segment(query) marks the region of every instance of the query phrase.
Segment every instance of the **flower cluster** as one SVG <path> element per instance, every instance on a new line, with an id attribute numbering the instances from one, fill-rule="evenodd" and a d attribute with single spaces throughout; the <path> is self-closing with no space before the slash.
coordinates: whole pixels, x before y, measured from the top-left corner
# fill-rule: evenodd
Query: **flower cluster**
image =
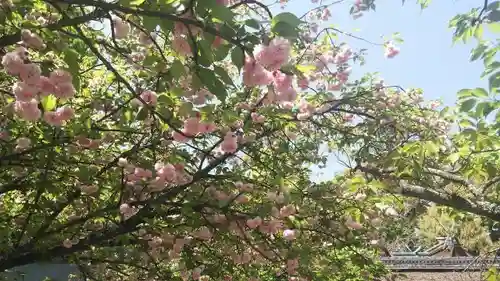
<path id="1" fill-rule="evenodd" d="M 20 80 L 13 85 L 12 91 L 16 99 L 14 106 L 14 110 L 18 116 L 27 121 L 35 121 L 42 117 L 42 112 L 39 107 L 39 103 L 41 98 L 52 95 L 62 100 L 66 100 L 74 96 L 76 91 L 72 83 L 72 75 L 66 71 L 61 69 L 57 69 L 51 72 L 48 77 L 42 75 L 41 69 L 37 64 L 28 62 L 28 51 L 23 47 L 17 47 L 16 49 L 4 55 L 2 59 L 2 64 L 8 74 L 18 76 Z M 74 117 L 74 110 L 68 106 L 64 106 L 52 111 L 44 112 L 43 117 L 48 124 L 55 126 L 61 126 L 67 121 Z M 38 36 L 28 31 L 23 31 L 23 40 L 27 45 L 32 46 L 40 47 L 44 44 Z"/>

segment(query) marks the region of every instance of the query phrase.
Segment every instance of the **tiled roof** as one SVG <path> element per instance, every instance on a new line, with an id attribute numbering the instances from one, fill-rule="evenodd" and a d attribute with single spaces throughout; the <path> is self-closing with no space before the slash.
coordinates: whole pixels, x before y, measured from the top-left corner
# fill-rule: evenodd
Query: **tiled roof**
<path id="1" fill-rule="evenodd" d="M 415 251 L 411 252 L 389 252 L 388 255 L 381 257 L 381 261 L 388 266 L 388 268 L 395 272 L 435 272 L 476 271 L 486 270 L 492 266 L 500 266 L 500 257 L 494 257 L 488 258 L 473 256 L 463 249 L 455 239 L 451 238 L 439 237 L 435 245 L 422 251 L 420 247 Z"/>
<path id="2" fill-rule="evenodd" d="M 389 278 L 388 280 L 399 281 L 472 281 L 485 280 L 482 278 L 481 272 L 475 271 L 476 272 L 471 272 L 465 271 L 467 272 L 412 272 L 404 273 L 404 276 L 398 276 L 393 278 Z"/>
<path id="3" fill-rule="evenodd" d="M 382 257 L 381 261 L 389 267 L 392 271 L 421 272 L 443 272 L 460 271 L 464 270 L 471 271 L 486 270 L 492 266 L 500 266 L 500 258 L 490 258 L 486 259 L 477 257 L 431 257 Z"/>

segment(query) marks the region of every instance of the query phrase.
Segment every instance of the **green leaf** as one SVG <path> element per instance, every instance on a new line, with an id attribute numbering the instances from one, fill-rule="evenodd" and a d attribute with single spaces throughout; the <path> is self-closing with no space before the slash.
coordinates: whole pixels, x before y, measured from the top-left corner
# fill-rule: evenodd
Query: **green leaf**
<path id="1" fill-rule="evenodd" d="M 461 90 L 457 93 L 457 95 L 459 100 L 464 98 L 471 97 L 472 95 L 472 90 L 470 89 L 463 89 Z"/>
<path id="2" fill-rule="evenodd" d="M 474 33 L 474 37 L 479 40 L 483 38 L 482 37 L 484 32 L 483 25 L 478 25 L 475 30 Z"/>
<path id="3" fill-rule="evenodd" d="M 272 21 L 272 27 L 276 26 L 277 24 L 281 22 L 286 23 L 291 27 L 294 29 L 303 22 L 294 14 L 289 12 L 283 12 L 285 13 L 281 13 L 275 16 Z"/>
<path id="4" fill-rule="evenodd" d="M 271 31 L 275 34 L 288 39 L 295 39 L 299 36 L 298 26 L 303 23 L 297 16 L 293 14 L 288 12 L 283 13 L 279 14 L 273 18 L 271 26 Z"/>
<path id="5" fill-rule="evenodd" d="M 277 24 L 272 27 L 271 31 L 275 34 L 284 38 L 292 40 L 296 39 L 299 35 L 299 33 L 298 29 L 285 22 L 278 22 Z"/>
<path id="6" fill-rule="evenodd" d="M 231 60 L 232 62 L 240 71 L 243 66 L 244 62 L 244 53 L 242 49 L 238 47 L 236 47 L 232 50 L 231 55 Z"/>
<path id="7" fill-rule="evenodd" d="M 439 146 L 434 143 L 435 142 L 428 141 L 424 143 L 424 148 L 426 151 L 426 152 L 431 154 L 432 155 L 437 154 L 439 151 Z"/>
<path id="8" fill-rule="evenodd" d="M 220 21 L 225 23 L 226 24 L 232 22 L 234 17 L 234 13 L 227 7 L 219 5 L 218 6 L 213 8 L 211 12 L 213 18 L 219 19 Z"/>
<path id="9" fill-rule="evenodd" d="M 464 119 L 459 122 L 459 126 L 462 128 L 467 128 L 472 127 L 475 125 L 472 122 L 466 119 Z"/>
<path id="10" fill-rule="evenodd" d="M 168 34 L 168 32 L 172 31 L 174 26 L 174 23 L 172 21 L 164 19 L 162 19 L 159 24 L 161 28 L 164 32 Z"/>
<path id="11" fill-rule="evenodd" d="M 228 44 L 224 44 L 213 50 L 213 55 L 214 61 L 221 61 L 225 59 L 229 53 L 229 51 L 231 47 L 232 46 Z"/>
<path id="12" fill-rule="evenodd" d="M 431 1 L 432 0 L 418 0 L 419 5 L 420 3 L 421 9 L 425 9 L 426 8 L 430 5 Z"/>
<path id="13" fill-rule="evenodd" d="M 233 82 L 229 75 L 224 68 L 218 66 L 214 66 L 214 70 L 215 72 L 226 84 L 233 85 Z"/>
<path id="14" fill-rule="evenodd" d="M 178 114 L 182 116 L 187 116 L 192 112 L 193 108 L 193 104 L 189 102 L 185 102 L 184 104 L 183 102 L 177 111 Z"/>
<path id="15" fill-rule="evenodd" d="M 472 90 L 472 95 L 476 97 L 488 97 L 488 93 L 485 89 L 481 88 L 476 88 Z"/>
<path id="16" fill-rule="evenodd" d="M 171 106 L 175 105 L 175 101 L 169 96 L 165 94 L 162 94 L 158 96 L 158 103 L 161 104 L 165 104 Z"/>
<path id="17" fill-rule="evenodd" d="M 53 95 L 49 95 L 44 97 L 43 97 L 41 102 L 43 107 L 44 111 L 51 111 L 55 109 L 56 107 L 57 102 L 57 98 Z"/>
<path id="18" fill-rule="evenodd" d="M 138 6 L 144 3 L 146 1 L 144 0 L 134 0 L 129 2 L 130 4 L 130 5 L 134 6 Z"/>
<path id="19" fill-rule="evenodd" d="M 226 38 L 230 38 L 235 37 L 237 33 L 236 32 L 233 28 L 228 25 L 221 25 L 219 29 L 219 31 L 221 35 L 221 37 Z"/>
<path id="20" fill-rule="evenodd" d="M 254 19 L 248 19 L 245 21 L 245 25 L 255 29 L 260 29 L 260 25 L 258 21 Z"/>
<path id="21" fill-rule="evenodd" d="M 471 110 L 475 105 L 476 103 L 476 99 L 475 99 L 471 98 L 473 99 L 468 99 L 462 102 L 460 106 L 460 111 L 463 112 L 467 112 Z"/>
<path id="22" fill-rule="evenodd" d="M 476 60 L 483 55 L 484 51 L 488 48 L 488 46 L 484 44 L 480 44 L 472 50 L 471 54 L 470 61 L 474 61 Z"/>
<path id="23" fill-rule="evenodd" d="M 198 45 L 200 54 L 198 58 L 200 64 L 207 67 L 211 65 L 213 62 L 213 58 L 211 46 L 206 40 L 202 40 L 198 42 Z"/>
<path id="24" fill-rule="evenodd" d="M 203 85 L 205 85 L 209 91 L 217 97 L 220 101 L 224 103 L 227 95 L 227 93 L 225 85 L 218 79 L 217 78 L 214 72 L 208 69 L 199 67 L 201 68 L 198 68 L 198 76 Z"/>
<path id="25" fill-rule="evenodd" d="M 143 27 L 147 30 L 151 32 L 155 30 L 156 28 L 160 23 L 160 19 L 157 17 L 152 17 L 144 16 L 143 19 Z"/>
<path id="26" fill-rule="evenodd" d="M 68 65 L 68 70 L 71 74 L 73 78 L 73 85 L 78 92 L 80 89 L 80 74 L 79 76 L 80 70 L 79 54 L 76 50 L 69 48 L 64 50 L 63 54 L 65 63 Z"/>
<path id="27" fill-rule="evenodd" d="M 493 74 L 489 77 L 489 89 L 491 93 L 494 89 L 496 89 L 500 87 L 500 71 L 497 72 Z"/>
<path id="28" fill-rule="evenodd" d="M 183 64 L 179 60 L 175 60 L 171 65 L 170 68 L 170 72 L 173 77 L 178 79 L 184 75 L 185 75 L 185 69 Z"/>
<path id="29" fill-rule="evenodd" d="M 146 107 L 142 107 L 138 112 L 136 115 L 135 119 L 139 121 L 145 120 L 148 116 L 149 112 L 149 109 Z"/>
<path id="30" fill-rule="evenodd" d="M 476 111 L 475 116 L 479 118 L 481 117 L 485 118 L 494 110 L 495 110 L 494 104 L 490 102 L 481 102 L 483 103 L 479 103 L 476 107 Z"/>
<path id="31" fill-rule="evenodd" d="M 494 23 L 489 23 L 488 26 L 488 30 L 489 28 L 490 32 L 495 33 L 499 33 L 500 31 L 500 23 L 498 22 L 492 22 Z"/>

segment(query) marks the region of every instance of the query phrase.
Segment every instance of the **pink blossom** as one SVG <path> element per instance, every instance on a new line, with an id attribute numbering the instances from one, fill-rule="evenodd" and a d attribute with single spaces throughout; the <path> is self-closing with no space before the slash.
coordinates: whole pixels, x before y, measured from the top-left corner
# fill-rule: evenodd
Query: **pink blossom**
<path id="1" fill-rule="evenodd" d="M 36 34 L 31 32 L 31 31 L 24 29 L 21 33 L 21 38 L 24 43 L 30 47 L 34 48 L 35 49 L 44 49 L 45 47 L 45 45 L 42 39 Z"/>
<path id="2" fill-rule="evenodd" d="M 287 260 L 286 266 L 288 274 L 295 274 L 296 270 L 299 266 L 299 262 L 298 258 L 294 258 L 296 259 L 291 259 Z"/>
<path id="3" fill-rule="evenodd" d="M 187 40 L 182 37 L 176 37 L 172 40 L 171 45 L 174 51 L 183 56 L 188 56 L 192 54 L 191 46 L 189 44 Z"/>
<path id="4" fill-rule="evenodd" d="M 201 240 L 209 240 L 212 238 L 212 234 L 208 227 L 204 226 L 203 226 L 196 232 L 194 234 L 195 237 Z"/>
<path id="5" fill-rule="evenodd" d="M 73 246 L 70 239 L 65 239 L 63 242 L 63 246 L 66 248 L 71 248 Z"/>
<path id="6" fill-rule="evenodd" d="M 279 92 L 285 91 L 291 87 L 292 87 L 293 77 L 285 74 L 280 71 L 277 71 L 273 72 L 273 79 L 275 87 L 275 90 Z"/>
<path id="7" fill-rule="evenodd" d="M 258 227 L 262 224 L 262 219 L 260 217 L 256 217 L 252 219 L 248 219 L 246 222 L 247 225 L 250 229 L 254 229 Z"/>
<path id="8" fill-rule="evenodd" d="M 95 185 L 81 185 L 80 188 L 83 194 L 90 195 L 95 193 L 100 189 Z"/>
<path id="9" fill-rule="evenodd" d="M 327 89 L 330 91 L 338 91 L 342 88 L 343 84 L 344 83 L 338 82 L 334 83 L 329 83 Z"/>
<path id="10" fill-rule="evenodd" d="M 148 105 L 155 106 L 157 103 L 157 94 L 154 92 L 149 90 L 145 90 L 147 91 L 142 92 L 140 96 Z"/>
<path id="11" fill-rule="evenodd" d="M 258 63 L 266 68 L 271 71 L 277 70 L 284 64 L 288 62 L 291 48 L 290 43 L 287 39 L 278 37 L 271 40 L 268 46 L 261 45 L 256 47 L 254 54 L 255 58 Z"/>
<path id="12" fill-rule="evenodd" d="M 243 67 L 243 83 L 248 86 L 263 86 L 271 84 L 273 80 L 271 72 L 270 72 L 265 69 L 253 59 L 248 56 Z"/>
<path id="13" fill-rule="evenodd" d="M 303 90 L 307 89 L 309 86 L 309 82 L 307 78 L 303 77 L 304 78 L 301 78 L 297 81 L 298 87 L 302 89 Z"/>
<path id="14" fill-rule="evenodd" d="M 238 203 L 242 204 L 243 203 L 247 203 L 249 202 L 249 198 L 247 196 L 243 195 L 240 195 L 236 197 L 235 202 Z"/>
<path id="15" fill-rule="evenodd" d="M 205 123 L 200 123 L 200 133 L 210 133 L 214 132 L 217 128 L 216 124 L 211 122 L 203 122 Z"/>
<path id="16" fill-rule="evenodd" d="M 280 217 L 286 217 L 294 215 L 296 212 L 296 210 L 294 206 L 292 205 L 288 205 L 283 207 L 280 209 Z"/>
<path id="17" fill-rule="evenodd" d="M 182 134 L 178 132 L 174 131 L 172 134 L 173 139 L 178 142 L 182 142 L 183 143 L 188 141 L 189 139 L 185 136 Z"/>
<path id="18" fill-rule="evenodd" d="M 192 275 L 193 280 L 197 280 L 200 279 L 202 270 L 203 269 L 199 267 L 194 269 L 193 268 Z"/>
<path id="19" fill-rule="evenodd" d="M 41 76 L 41 70 L 39 66 L 35 64 L 31 63 L 29 64 L 25 64 L 21 69 L 19 73 L 20 79 L 30 85 L 37 85 Z"/>
<path id="20" fill-rule="evenodd" d="M 183 132 L 188 136 L 194 136 L 199 133 L 201 128 L 200 123 L 200 119 L 196 117 L 193 117 L 186 119 L 184 122 Z"/>
<path id="21" fill-rule="evenodd" d="M 4 131 L 0 130 L 0 140 L 7 141 L 10 139 L 10 133 L 8 131 Z"/>
<path id="22" fill-rule="evenodd" d="M 265 116 L 263 116 L 255 112 L 252 112 L 251 115 L 252 120 L 256 123 L 264 123 L 265 121 Z"/>
<path id="23" fill-rule="evenodd" d="M 400 52 L 399 48 L 398 48 L 395 46 L 390 42 L 385 45 L 385 52 L 384 54 L 386 58 L 392 58 L 399 54 Z"/>
<path id="24" fill-rule="evenodd" d="M 58 126 L 62 126 L 63 120 L 58 116 L 56 112 L 52 111 L 46 111 L 45 113 L 44 111 L 43 119 L 50 125 L 60 127 Z"/>
<path id="25" fill-rule="evenodd" d="M 238 148 L 236 135 L 235 134 L 231 132 L 227 132 L 225 136 L 221 145 L 221 150 L 226 153 L 232 153 L 236 152 L 237 148 Z"/>
<path id="26" fill-rule="evenodd" d="M 126 167 L 128 164 L 128 162 L 126 158 L 119 158 L 117 164 L 120 167 Z"/>
<path id="27" fill-rule="evenodd" d="M 76 92 L 76 90 L 73 85 L 72 83 L 59 83 L 61 84 L 56 84 L 54 94 L 56 97 L 65 99 L 66 98 L 70 98 L 74 96 Z"/>
<path id="28" fill-rule="evenodd" d="M 294 240 L 296 237 L 296 231 L 294 230 L 289 229 L 285 229 L 283 232 L 283 235 L 284 239 L 289 240 Z"/>
<path id="29" fill-rule="evenodd" d="M 225 41 L 222 37 L 218 36 L 216 36 L 212 44 L 213 49 L 214 48 L 217 48 L 221 46 Z"/>
<path id="30" fill-rule="evenodd" d="M 296 99 L 297 95 L 297 93 L 296 91 L 292 86 L 284 91 L 278 92 L 276 95 L 277 100 L 283 103 L 284 102 L 292 102 Z"/>
<path id="31" fill-rule="evenodd" d="M 355 221 L 350 217 L 346 220 L 345 225 L 348 227 L 355 230 L 358 230 L 363 228 L 363 226 L 359 223 Z"/>
<path id="32" fill-rule="evenodd" d="M 174 32 L 173 32 L 176 37 L 177 38 L 178 38 L 182 35 L 188 35 L 189 33 L 188 27 L 184 23 L 180 21 L 176 21 L 174 25 Z"/>
<path id="33" fill-rule="evenodd" d="M 176 177 L 176 172 L 177 174 L 175 167 L 171 164 L 167 164 L 157 170 L 157 174 L 161 177 L 165 178 L 168 181 L 174 181 Z"/>
<path id="34" fill-rule="evenodd" d="M 321 19 L 324 21 L 330 20 L 329 19 L 331 16 L 330 10 L 328 8 L 324 8 L 326 9 L 323 9 L 321 16 Z"/>
<path id="35" fill-rule="evenodd" d="M 72 75 L 68 72 L 65 70 L 61 69 L 57 69 L 57 70 L 52 71 L 49 76 L 49 81 L 55 85 L 69 83 L 73 82 L 72 81 Z"/>
<path id="36" fill-rule="evenodd" d="M 16 149 L 21 149 L 23 150 L 29 148 L 31 145 L 31 140 L 29 138 L 23 137 L 21 137 L 16 140 L 16 145 L 17 143 Z"/>
<path id="37" fill-rule="evenodd" d="M 151 170 L 136 167 L 134 171 L 134 175 L 138 177 L 139 178 L 151 178 L 152 176 L 152 171 L 149 171 Z"/>
<path id="38" fill-rule="evenodd" d="M 319 72 L 325 69 L 329 63 L 329 57 L 325 56 L 327 55 L 322 54 L 316 59 L 315 63 L 316 71 Z"/>
<path id="39" fill-rule="evenodd" d="M 130 31 L 130 27 L 128 23 L 124 21 L 120 18 L 119 17 L 115 17 L 113 18 L 114 30 L 115 38 L 119 39 L 123 39 L 127 37 Z"/>
<path id="40" fill-rule="evenodd" d="M 16 82 L 13 86 L 12 91 L 13 89 L 13 93 L 18 101 L 30 101 L 35 98 L 38 92 L 38 91 L 35 87 L 31 86 L 24 82 Z"/>
<path id="41" fill-rule="evenodd" d="M 140 32 L 139 37 L 139 42 L 140 44 L 145 46 L 149 46 L 154 43 L 153 40 L 155 40 L 157 35 L 154 32 L 149 34 L 142 32 Z"/>
<path id="42" fill-rule="evenodd" d="M 2 64 L 5 68 L 8 74 L 12 75 L 16 75 L 20 73 L 24 66 L 24 63 L 22 58 L 15 52 L 7 52 L 2 58 Z"/>
<path id="43" fill-rule="evenodd" d="M 58 108 L 56 111 L 57 116 L 63 121 L 66 121 L 72 119 L 74 116 L 74 111 L 71 107 L 67 106 L 65 106 Z"/>
<path id="44" fill-rule="evenodd" d="M 27 121 L 34 121 L 38 120 L 41 116 L 41 111 L 38 107 L 38 101 L 34 99 L 30 101 L 25 102 L 17 101 L 15 102 L 14 107 L 14 111 L 23 119 Z"/>
<path id="45" fill-rule="evenodd" d="M 341 64 L 345 63 L 350 59 L 352 54 L 352 50 L 348 47 L 343 47 L 335 56 L 333 60 L 334 63 L 337 64 Z"/>
<path id="46" fill-rule="evenodd" d="M 44 76 L 40 76 L 37 86 L 37 87 L 42 94 L 46 95 L 51 94 L 55 92 L 55 87 L 53 83 L 49 78 Z"/>

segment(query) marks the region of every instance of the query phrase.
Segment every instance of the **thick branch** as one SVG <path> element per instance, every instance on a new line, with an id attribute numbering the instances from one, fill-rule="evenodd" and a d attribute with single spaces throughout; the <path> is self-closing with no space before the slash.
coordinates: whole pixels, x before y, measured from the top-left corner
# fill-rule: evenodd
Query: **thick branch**
<path id="1" fill-rule="evenodd" d="M 104 16 L 107 13 L 101 10 L 100 10 L 96 10 L 88 14 L 79 17 L 71 18 L 66 18 L 61 20 L 56 23 L 50 24 L 45 27 L 50 30 L 54 30 L 70 26 L 82 24 L 88 22 L 88 21 L 97 19 Z M 21 40 L 21 29 L 18 32 L 0 37 L 0 48 L 15 44 L 16 43 Z"/>
<path id="2" fill-rule="evenodd" d="M 374 176 L 374 177 L 382 180 L 387 179 L 392 181 L 398 187 L 395 187 L 398 193 L 404 196 L 417 198 L 436 203 L 437 204 L 451 207 L 463 211 L 475 214 L 489 218 L 495 221 L 500 221 L 500 205 L 485 201 L 472 201 L 455 194 L 449 194 L 443 193 L 418 185 L 409 184 L 396 178 L 393 176 L 389 175 L 392 169 L 388 170 L 380 170 L 376 168 L 366 167 L 359 165 L 355 168 L 366 173 Z"/>
<path id="3" fill-rule="evenodd" d="M 450 195 L 436 192 L 420 186 L 402 183 L 400 183 L 401 190 L 400 191 L 403 196 L 413 197 L 433 202 L 437 204 L 447 206 L 456 209 L 479 215 L 489 218 L 495 221 L 500 221 L 500 205 L 488 202 L 481 201 L 477 202 L 473 202 L 457 195 Z"/>
<path id="4" fill-rule="evenodd" d="M 121 12 L 127 14 L 132 14 L 145 16 L 154 17 L 176 22 L 181 22 L 187 25 L 195 26 L 200 28 L 204 31 L 209 33 L 220 37 L 246 51 L 247 49 L 240 41 L 224 34 L 222 34 L 213 27 L 208 25 L 206 25 L 202 22 L 195 20 L 184 18 L 179 17 L 175 15 L 160 11 L 156 10 L 147 10 L 139 8 L 131 8 L 122 6 L 117 4 L 109 3 L 103 1 L 85 0 L 54 0 L 54 2 L 70 4 L 75 4 L 82 5 L 91 6 L 102 9 L 108 12 L 112 11 L 116 11 Z"/>

